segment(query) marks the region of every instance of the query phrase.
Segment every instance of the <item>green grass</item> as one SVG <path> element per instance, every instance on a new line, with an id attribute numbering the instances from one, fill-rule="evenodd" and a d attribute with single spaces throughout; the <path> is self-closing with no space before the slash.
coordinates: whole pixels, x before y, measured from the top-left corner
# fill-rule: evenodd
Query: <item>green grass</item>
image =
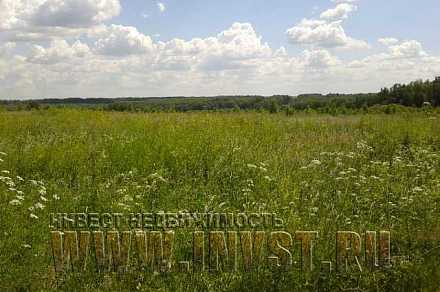
<path id="1" fill-rule="evenodd" d="M 76 109 L 50 109 L 30 112 L 0 112 L 0 151 L 7 155 L 0 154 L 0 224 L 0 289 L 51 290 L 99 289 L 103 291 L 132 289 L 149 290 L 251 291 L 260 290 L 334 291 L 349 286 L 371 291 L 414 290 L 436 291 L 439 287 L 440 272 L 437 265 L 440 261 L 439 242 L 424 241 L 415 237 L 416 230 L 428 231 L 440 225 L 440 115 L 421 113 L 386 115 L 354 115 L 338 117 L 300 114 L 288 117 L 282 114 L 248 113 L 167 113 L 145 114 L 115 113 Z M 283 272 L 257 271 L 252 273 L 216 274 L 205 273 L 198 275 L 173 274 L 131 273 L 121 276 L 92 273 L 56 277 L 53 271 L 49 245 L 49 213 L 54 212 L 86 212 L 118 212 L 199 210 L 222 211 L 263 211 L 275 212 L 284 219 L 287 231 L 304 230 L 318 230 L 320 235 L 316 250 L 316 258 L 327 260 L 334 258 L 334 237 L 337 230 L 350 230 L 362 233 L 368 230 L 390 230 L 392 235 L 392 254 L 412 256 L 410 261 L 392 268 L 358 275 L 307 276 L 297 271 Z M 187 241 L 189 234 L 180 234 L 176 246 Z M 184 247 L 177 255 L 186 254 Z"/>

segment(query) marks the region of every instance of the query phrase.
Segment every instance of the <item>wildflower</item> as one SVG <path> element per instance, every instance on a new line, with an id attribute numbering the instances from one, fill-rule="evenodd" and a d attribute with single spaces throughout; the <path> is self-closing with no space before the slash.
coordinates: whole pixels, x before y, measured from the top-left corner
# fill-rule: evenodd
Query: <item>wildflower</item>
<path id="1" fill-rule="evenodd" d="M 21 181 L 22 182 L 25 180 L 20 176 L 16 176 L 17 180 Z"/>
<path id="2" fill-rule="evenodd" d="M 316 159 L 314 160 L 312 160 L 311 163 L 313 165 L 321 165 L 322 163 L 322 162 Z"/>
<path id="3" fill-rule="evenodd" d="M 272 178 L 268 176 L 264 176 L 264 180 L 265 179 L 269 181 L 272 181 L 273 179 Z"/>
<path id="4" fill-rule="evenodd" d="M 267 172 L 267 168 L 260 166 L 259 169 L 264 172 Z"/>
<path id="5" fill-rule="evenodd" d="M 30 214 L 30 218 L 34 219 L 38 219 L 39 217 L 36 215 L 32 213 Z"/>
<path id="6" fill-rule="evenodd" d="M 22 247 L 24 248 L 31 249 L 31 245 L 27 244 L 23 244 Z"/>
<path id="7" fill-rule="evenodd" d="M 16 189 L 14 188 L 9 188 L 8 190 L 12 192 L 16 192 Z"/>
<path id="8" fill-rule="evenodd" d="M 23 199 L 24 201 L 24 196 L 17 195 L 16 197 L 17 199 L 22 201 Z"/>
<path id="9" fill-rule="evenodd" d="M 53 199 L 58 200 L 60 200 L 60 197 L 56 194 L 54 194 L 53 197 Z"/>
<path id="10" fill-rule="evenodd" d="M 44 202 L 47 202 L 48 201 L 46 197 L 42 196 L 40 196 L 40 200 Z"/>
<path id="11" fill-rule="evenodd" d="M 38 202 L 35 204 L 35 208 L 38 209 L 44 209 L 45 207 L 42 203 Z"/>
<path id="12" fill-rule="evenodd" d="M 6 174 L 10 174 L 10 171 L 6 170 L 2 170 L 1 173 Z"/>
<path id="13" fill-rule="evenodd" d="M 8 203 L 11 205 L 16 206 L 21 205 L 21 201 L 17 199 L 13 199 L 15 200 L 12 200 Z"/>
<path id="14" fill-rule="evenodd" d="M 149 176 L 149 177 L 154 179 L 156 178 L 163 182 L 167 182 L 167 180 L 162 177 L 162 176 L 157 173 L 154 173 Z"/>
<path id="15" fill-rule="evenodd" d="M 4 152 L 0 152 L 0 155 L 2 156 L 6 156 L 8 155 Z"/>
<path id="16" fill-rule="evenodd" d="M 16 186 L 14 182 L 12 180 L 8 180 L 6 183 L 7 186 L 10 187 L 15 187 Z"/>
<path id="17" fill-rule="evenodd" d="M 27 209 L 31 212 L 35 210 L 36 209 L 32 206 Z"/>
<path id="18" fill-rule="evenodd" d="M 47 189 L 43 188 L 39 190 L 39 194 L 42 196 L 46 195 L 46 190 Z"/>
<path id="19" fill-rule="evenodd" d="M 124 201 L 133 201 L 133 198 L 131 196 L 127 195 L 124 196 Z"/>
<path id="20" fill-rule="evenodd" d="M 16 191 L 17 195 L 22 195 L 25 193 L 22 191 L 18 190 Z"/>
<path id="21" fill-rule="evenodd" d="M 422 188 L 417 186 L 418 187 L 413 188 L 413 192 L 423 192 L 423 189 Z"/>
<path id="22" fill-rule="evenodd" d="M 35 186 L 39 185 L 38 184 L 36 180 L 30 180 L 31 184 Z"/>

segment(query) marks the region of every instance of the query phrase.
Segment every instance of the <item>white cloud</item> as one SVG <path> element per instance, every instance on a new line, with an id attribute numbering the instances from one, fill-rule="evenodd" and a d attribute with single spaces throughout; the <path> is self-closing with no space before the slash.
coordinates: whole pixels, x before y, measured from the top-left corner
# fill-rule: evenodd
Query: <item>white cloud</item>
<path id="1" fill-rule="evenodd" d="M 173 39 L 165 42 L 155 41 L 135 28 L 118 25 L 103 25 L 89 27 L 81 36 L 66 33 L 77 29 L 62 29 L 63 37 L 49 42 L 33 40 L 18 44 L 16 49 L 14 43 L 0 45 L 0 98 L 21 96 L 30 97 L 97 96 L 196 95 L 239 94 L 294 94 L 304 92 L 374 91 L 382 87 L 419 78 L 431 78 L 440 71 L 440 57 L 428 56 L 419 41 L 394 41 L 390 39 L 380 42 L 386 46 L 378 46 L 379 53 L 358 59 L 347 59 L 337 54 L 341 52 L 329 48 L 347 48 L 358 42 L 345 34 L 341 21 L 328 21 L 322 20 L 304 20 L 296 27 L 303 27 L 304 31 L 299 33 L 297 43 L 311 45 L 305 47 L 303 52 L 293 54 L 284 48 L 273 48 L 258 34 L 250 23 L 235 23 L 217 34 L 203 38 L 183 39 Z M 35 32 L 47 37 L 51 33 L 61 36 L 61 32 L 54 32 L 52 28 L 48 31 L 36 30 Z"/>
<path id="2" fill-rule="evenodd" d="M 338 4 L 335 8 L 327 10 L 322 13 L 321 12 L 320 18 L 323 19 L 331 21 L 336 20 L 347 19 L 350 14 L 351 13 L 357 10 L 357 6 L 347 3 L 340 3 L 342 4 Z"/>
<path id="3" fill-rule="evenodd" d="M 166 8 L 165 4 L 161 2 L 157 2 L 157 6 L 159 10 L 161 13 L 165 12 Z"/>
<path id="4" fill-rule="evenodd" d="M 391 56 L 397 58 L 411 58 L 422 57 L 427 56 L 427 53 L 424 51 L 421 43 L 417 41 L 413 40 L 409 41 L 405 41 L 400 44 L 391 46 L 389 47 Z"/>
<path id="5" fill-rule="evenodd" d="M 16 43 L 12 42 L 7 42 L 7 43 L 0 45 L 0 57 L 3 56 L 7 56 L 11 54 L 16 46 Z"/>
<path id="6" fill-rule="evenodd" d="M 344 28 L 342 26 L 340 21 L 327 22 L 322 20 L 313 20 L 303 19 L 299 24 L 287 30 L 287 35 L 290 42 L 294 44 L 298 44 L 315 45 L 320 47 L 331 48 L 341 47 L 346 48 L 369 48 L 368 44 L 364 41 L 354 39 L 346 35 Z"/>
<path id="7" fill-rule="evenodd" d="M 364 41 L 355 39 L 347 35 L 342 25 L 343 21 L 348 18 L 351 13 L 357 10 L 357 6 L 353 4 L 356 1 L 344 1 L 334 0 L 333 2 L 337 3 L 336 7 L 326 10 L 320 14 L 320 19 L 304 19 L 299 23 L 287 30 L 286 33 L 289 41 L 294 44 L 306 45 L 310 45 L 314 47 L 329 48 L 360 49 L 366 49 L 370 47 L 369 44 Z"/>
<path id="8" fill-rule="evenodd" d="M 87 27 L 101 23 L 114 17 L 119 15 L 121 9 L 119 0 L 47 0 L 41 5 L 39 5 L 29 18 L 31 23 L 39 26 L 54 27 Z"/>
<path id="9" fill-rule="evenodd" d="M 0 3 L 0 30 L 23 29 L 33 27 L 63 27 L 70 28 L 87 27 L 101 23 L 118 15 L 122 9 L 118 0 L 2 0 Z"/>
<path id="10" fill-rule="evenodd" d="M 336 57 L 331 55 L 327 50 L 321 49 L 317 49 L 319 50 L 313 50 L 311 51 L 307 50 L 303 53 L 305 65 L 308 67 L 313 68 L 325 68 L 337 65 L 339 61 Z"/>
<path id="11" fill-rule="evenodd" d="M 261 37 L 257 35 L 251 24 L 247 23 L 234 23 L 230 28 L 220 33 L 216 36 L 203 39 L 197 38 L 187 41 L 179 39 L 174 39 L 165 43 L 159 41 L 157 51 L 162 56 L 177 56 L 182 55 L 191 58 L 191 62 L 196 66 L 208 70 L 235 69 L 241 66 L 249 65 L 248 61 L 252 59 L 265 58 L 271 56 L 272 51 L 267 43 L 263 43 Z"/>
<path id="12" fill-rule="evenodd" d="M 399 41 L 399 40 L 395 38 L 391 38 L 390 37 L 386 38 L 382 38 L 378 39 L 378 42 L 383 45 L 388 46 L 394 45 L 398 43 Z"/>
<path id="13" fill-rule="evenodd" d="M 65 40 L 56 40 L 51 42 L 50 46 L 47 48 L 37 45 L 33 46 L 29 56 L 27 57 L 27 61 L 31 63 L 44 64 L 48 65 L 51 64 L 55 64 L 61 62 L 67 62 L 74 58 L 82 58 L 86 56 L 90 53 L 89 47 L 85 44 L 77 40 L 73 45 L 69 45 Z"/>
<path id="14" fill-rule="evenodd" d="M 97 34 L 97 39 L 95 43 L 96 50 L 99 54 L 122 57 L 124 56 L 136 54 L 144 54 L 153 50 L 153 43 L 150 37 L 141 33 L 134 27 L 115 25 L 113 24 L 107 27 L 102 31 Z"/>

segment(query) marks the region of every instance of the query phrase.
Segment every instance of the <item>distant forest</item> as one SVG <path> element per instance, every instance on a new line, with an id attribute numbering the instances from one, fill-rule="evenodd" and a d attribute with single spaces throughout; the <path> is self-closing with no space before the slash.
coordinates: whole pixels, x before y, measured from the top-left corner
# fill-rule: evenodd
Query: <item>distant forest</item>
<path id="1" fill-rule="evenodd" d="M 381 108 L 387 111 L 395 111 L 404 107 L 412 108 L 433 107 L 440 107 L 440 76 L 431 81 L 415 81 L 408 84 L 396 84 L 390 88 L 383 88 L 379 93 L 357 94 L 305 94 L 296 96 L 276 95 L 270 97 L 258 96 L 227 96 L 205 97 L 166 97 L 132 98 L 128 97 L 120 98 L 70 98 L 62 99 L 18 100 L 8 100 L 0 101 L 0 109 L 9 110 L 30 110 L 54 107 L 86 107 L 103 110 L 112 111 L 157 112 L 217 111 L 267 111 L 273 113 L 284 111 L 288 114 L 298 111 L 314 111 L 326 113 L 348 113 L 352 111 L 365 110 Z"/>

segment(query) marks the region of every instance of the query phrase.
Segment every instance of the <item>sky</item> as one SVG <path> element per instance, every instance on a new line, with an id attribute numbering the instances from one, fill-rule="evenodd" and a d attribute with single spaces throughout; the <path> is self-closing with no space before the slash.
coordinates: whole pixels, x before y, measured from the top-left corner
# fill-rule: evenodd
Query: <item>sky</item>
<path id="1" fill-rule="evenodd" d="M 257 0 L 53 0 L 0 0 L 0 99 L 84 97 L 171 96 L 260 95 L 315 93 L 342 93 L 375 92 L 386 86 L 421 79 L 432 79 L 440 74 L 440 36 L 438 32 L 440 4 L 438 0 Z"/>

